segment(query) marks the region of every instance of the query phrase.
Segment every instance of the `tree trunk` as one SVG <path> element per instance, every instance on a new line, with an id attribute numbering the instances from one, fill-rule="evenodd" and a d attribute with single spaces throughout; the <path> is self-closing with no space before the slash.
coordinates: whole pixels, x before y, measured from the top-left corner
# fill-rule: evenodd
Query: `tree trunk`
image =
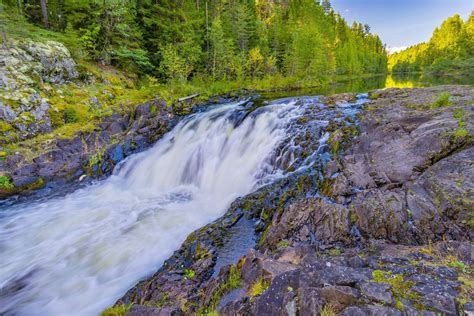
<path id="1" fill-rule="evenodd" d="M 48 17 L 47 0 L 40 0 L 41 8 L 43 19 L 44 26 L 45 28 L 49 28 L 49 21 Z"/>

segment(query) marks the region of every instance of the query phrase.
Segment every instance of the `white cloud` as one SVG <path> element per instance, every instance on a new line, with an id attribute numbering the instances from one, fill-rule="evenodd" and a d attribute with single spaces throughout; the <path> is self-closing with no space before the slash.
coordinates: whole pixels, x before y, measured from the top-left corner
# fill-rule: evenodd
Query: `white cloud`
<path id="1" fill-rule="evenodd" d="M 407 48 L 409 47 L 405 46 L 399 46 L 397 47 L 388 47 L 387 50 L 389 54 L 393 54 L 394 53 L 399 52 L 406 49 Z"/>

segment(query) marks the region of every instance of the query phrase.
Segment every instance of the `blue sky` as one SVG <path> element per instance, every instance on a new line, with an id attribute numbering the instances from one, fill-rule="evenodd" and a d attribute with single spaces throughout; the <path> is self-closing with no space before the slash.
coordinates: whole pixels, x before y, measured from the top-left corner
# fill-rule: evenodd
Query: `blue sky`
<path id="1" fill-rule="evenodd" d="M 458 13 L 465 21 L 474 7 L 474 0 L 330 0 L 333 8 L 341 14 L 347 21 L 350 25 L 355 20 L 364 24 L 366 23 L 371 26 L 371 31 L 377 33 L 388 47 L 403 47 L 429 40 L 435 27 L 439 26 L 446 18 Z"/>

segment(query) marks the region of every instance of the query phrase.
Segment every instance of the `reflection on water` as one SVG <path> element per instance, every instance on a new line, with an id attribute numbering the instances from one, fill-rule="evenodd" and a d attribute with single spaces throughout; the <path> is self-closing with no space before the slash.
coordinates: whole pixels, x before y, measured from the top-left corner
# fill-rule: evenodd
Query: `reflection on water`
<path id="1" fill-rule="evenodd" d="M 411 74 L 392 74 L 386 75 L 384 74 L 370 77 L 360 78 L 356 78 L 338 81 L 315 88 L 308 88 L 291 91 L 271 92 L 262 93 L 263 99 L 273 99 L 283 97 L 307 95 L 329 95 L 338 93 L 349 92 L 361 93 L 376 89 L 387 88 L 404 88 L 427 87 L 439 85 L 456 84 L 474 84 L 474 75 L 447 75 L 437 76 L 409 73 Z"/>
<path id="2" fill-rule="evenodd" d="M 384 88 L 403 88 L 426 87 L 439 85 L 443 85 L 462 84 L 464 85 L 469 84 L 474 84 L 474 75 L 444 75 L 440 76 L 417 74 L 393 74 L 388 76 L 387 75 Z"/>

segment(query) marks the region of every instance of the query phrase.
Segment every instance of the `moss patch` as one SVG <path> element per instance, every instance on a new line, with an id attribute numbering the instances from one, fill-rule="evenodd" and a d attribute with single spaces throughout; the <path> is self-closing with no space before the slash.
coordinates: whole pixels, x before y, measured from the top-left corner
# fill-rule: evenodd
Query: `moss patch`
<path id="1" fill-rule="evenodd" d="M 7 190 L 12 190 L 16 187 L 15 186 L 12 181 L 11 178 L 3 175 L 1 176 L 0 177 L 0 189 Z"/>
<path id="2" fill-rule="evenodd" d="M 379 282 L 388 283 L 392 285 L 391 290 L 396 302 L 396 307 L 401 310 L 404 311 L 403 305 L 401 301 L 402 298 L 418 302 L 421 297 L 416 293 L 411 290 L 414 284 L 414 283 L 410 281 L 406 281 L 402 275 L 398 274 L 392 274 L 392 272 L 386 271 L 376 270 L 372 272 L 373 282 Z M 415 303 L 415 307 L 420 309 L 423 307 Z"/>
<path id="3" fill-rule="evenodd" d="M 267 290 L 270 285 L 270 282 L 266 281 L 261 275 L 259 278 L 252 283 L 249 289 L 248 294 L 253 297 L 255 296 L 259 296 L 264 292 Z"/>
<path id="4" fill-rule="evenodd" d="M 447 92 L 443 92 L 436 97 L 431 105 L 431 108 L 436 108 L 450 106 L 453 104 L 451 100 L 451 97 L 450 93 Z"/>
<path id="5" fill-rule="evenodd" d="M 225 281 L 219 284 L 218 288 L 213 292 L 208 306 L 201 306 L 198 310 L 197 315 L 206 315 L 214 312 L 218 306 L 220 301 L 223 296 L 231 291 L 240 287 L 241 285 L 241 271 L 246 259 L 241 259 L 236 265 L 232 265 L 229 270 L 227 277 Z"/>
<path id="6" fill-rule="evenodd" d="M 103 311 L 100 315 L 101 316 L 125 316 L 130 309 L 133 305 L 134 304 L 126 304 L 128 305 L 123 304 L 121 305 L 119 305 L 111 307 Z"/>

